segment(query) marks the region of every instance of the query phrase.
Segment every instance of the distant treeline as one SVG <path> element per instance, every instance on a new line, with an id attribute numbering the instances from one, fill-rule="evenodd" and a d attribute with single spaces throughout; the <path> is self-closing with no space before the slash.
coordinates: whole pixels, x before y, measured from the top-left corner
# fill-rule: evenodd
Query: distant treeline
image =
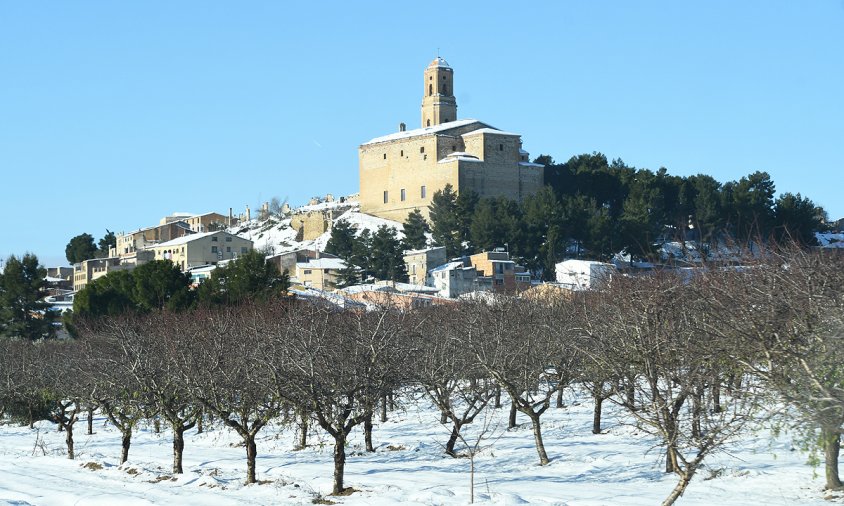
<path id="1" fill-rule="evenodd" d="M 657 244 L 668 241 L 694 241 L 705 256 L 710 245 L 721 241 L 744 246 L 751 242 L 799 243 L 804 246 L 816 245 L 815 232 L 822 230 L 827 219 L 824 210 L 800 194 L 784 193 L 775 199 L 775 184 L 768 173 L 758 172 L 722 184 L 710 176 L 701 174 L 687 177 L 671 176 L 664 167 L 655 172 L 628 166 L 619 159 L 609 162 L 602 153 L 577 155 L 564 163 L 557 163 L 548 155 L 539 156 L 534 162 L 544 164 L 546 186 L 520 204 L 503 198 L 480 198 L 471 193 L 456 194 L 450 186 L 436 193 L 431 204 L 430 227 L 435 243 L 446 247 L 450 257 L 503 246 L 535 272 L 553 273 L 553 265 L 565 257 L 578 256 L 605 259 L 622 250 L 639 259 L 654 259 L 657 255 Z"/>

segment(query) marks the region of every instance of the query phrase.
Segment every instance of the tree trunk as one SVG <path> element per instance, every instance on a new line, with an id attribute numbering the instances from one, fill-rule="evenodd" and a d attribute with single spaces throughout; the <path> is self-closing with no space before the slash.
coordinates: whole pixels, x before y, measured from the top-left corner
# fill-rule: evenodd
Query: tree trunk
<path id="1" fill-rule="evenodd" d="M 121 450 L 121 455 L 120 464 L 124 464 L 128 459 L 129 451 L 131 443 L 132 432 L 131 427 L 127 430 L 122 431 Z"/>
<path id="2" fill-rule="evenodd" d="M 66 434 L 66 442 L 68 453 L 68 459 L 74 460 L 75 456 L 74 450 L 73 429 L 73 421 L 70 421 L 65 428 Z M 58 425 L 63 426 L 61 423 Z"/>
<path id="3" fill-rule="evenodd" d="M 183 474 L 183 466 L 184 434 L 184 427 L 180 424 L 173 424 L 173 474 Z"/>
<path id="4" fill-rule="evenodd" d="M 713 407 L 713 413 L 722 413 L 722 408 L 720 400 L 720 387 L 719 378 L 715 377 L 713 381 L 711 392 Z"/>
<path id="5" fill-rule="evenodd" d="M 598 395 L 594 395 L 594 402 L 593 421 L 592 434 L 601 434 L 601 429 L 602 407 L 603 398 L 600 394 Z"/>
<path id="6" fill-rule="evenodd" d="M 500 408 L 502 407 L 501 402 L 501 389 L 500 385 L 496 385 L 495 389 L 494 400 L 494 408 Z"/>
<path id="7" fill-rule="evenodd" d="M 154 421 L 154 430 L 155 434 L 160 434 L 160 420 L 157 418 L 155 418 Z"/>
<path id="8" fill-rule="evenodd" d="M 470 457 L 470 503 L 473 504 L 474 502 L 474 452 L 471 452 Z"/>
<path id="9" fill-rule="evenodd" d="M 201 410 L 196 416 L 197 416 L 196 421 L 197 433 L 200 434 L 204 432 L 204 414 Z"/>
<path id="10" fill-rule="evenodd" d="M 341 494 L 344 490 L 344 469 L 346 458 L 345 449 L 346 435 L 341 431 L 335 437 L 334 462 L 334 467 L 333 494 Z"/>
<path id="11" fill-rule="evenodd" d="M 550 461 L 545 450 L 541 432 L 540 421 L 540 417 L 534 414 L 529 416 L 532 423 L 536 447 L 540 461 L 540 465 L 547 465 Z"/>
<path id="12" fill-rule="evenodd" d="M 373 416 L 371 412 L 365 417 L 364 423 L 365 443 L 367 452 L 375 452 L 375 450 L 372 441 L 372 432 L 373 428 L 372 419 Z"/>
<path id="13" fill-rule="evenodd" d="M 636 405 L 635 404 L 635 389 L 634 384 L 632 379 L 625 384 L 626 402 L 631 410 L 635 410 Z"/>
<path id="14" fill-rule="evenodd" d="M 454 450 L 459 434 L 460 429 L 460 425 L 458 423 L 454 423 L 450 437 L 446 445 L 446 453 L 452 457 L 456 457 Z"/>
<path id="15" fill-rule="evenodd" d="M 256 482 L 256 462 L 257 452 L 254 434 L 244 437 L 246 445 L 247 459 L 247 475 L 246 484 L 252 484 Z"/>
<path id="16" fill-rule="evenodd" d="M 380 420 L 382 423 L 387 422 L 387 395 L 382 395 L 380 401 Z"/>
<path id="17" fill-rule="evenodd" d="M 509 416 L 508 425 L 508 429 L 512 429 L 516 427 L 516 417 L 517 411 L 516 407 L 515 402 L 512 402 L 511 405 Z"/>
<path id="18" fill-rule="evenodd" d="M 702 386 L 692 396 L 692 438 L 701 438 L 701 421 L 702 399 Z"/>
<path id="19" fill-rule="evenodd" d="M 94 411 L 93 407 L 89 407 L 87 414 L 87 435 L 93 435 L 93 415 Z"/>
<path id="20" fill-rule="evenodd" d="M 307 444 L 308 422 L 309 417 L 305 412 L 300 413 L 300 417 L 299 430 L 300 428 L 299 437 L 298 448 L 302 449 L 306 448 Z"/>
<path id="21" fill-rule="evenodd" d="M 388 395 L 389 404 L 391 412 L 392 410 L 393 412 L 396 408 L 395 398 L 393 392 L 389 392 Z"/>
<path id="22" fill-rule="evenodd" d="M 445 424 L 448 422 L 448 415 L 445 410 L 441 410 L 441 412 L 440 423 L 444 425 Z"/>
<path id="23" fill-rule="evenodd" d="M 683 473 L 679 481 L 668 497 L 662 502 L 662 506 L 670 506 L 674 504 L 677 499 L 682 496 L 690 481 L 693 474 L 693 470 L 692 472 Z"/>
<path id="24" fill-rule="evenodd" d="M 563 388 L 562 383 L 560 383 L 557 388 L 556 399 L 556 407 L 558 408 L 562 408 L 564 407 L 563 400 Z"/>
<path id="25" fill-rule="evenodd" d="M 840 449 L 840 435 L 836 429 L 829 430 L 822 428 L 822 436 L 825 458 L 825 468 L 826 482 L 825 489 L 832 490 L 840 489 L 842 485 L 839 474 L 839 468 L 838 464 Z"/>

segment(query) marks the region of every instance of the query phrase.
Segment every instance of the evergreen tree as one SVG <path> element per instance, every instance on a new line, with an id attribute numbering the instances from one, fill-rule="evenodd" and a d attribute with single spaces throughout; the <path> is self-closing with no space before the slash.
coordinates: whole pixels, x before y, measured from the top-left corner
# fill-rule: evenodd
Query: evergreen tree
<path id="1" fill-rule="evenodd" d="M 458 216 L 457 197 L 451 185 L 447 184 L 443 190 L 436 191 L 429 206 L 432 238 L 437 245 L 446 247 L 446 257 L 451 258 L 462 254 L 461 230 L 460 232 L 461 221 Z"/>
<path id="2" fill-rule="evenodd" d="M 808 198 L 804 198 L 799 194 L 784 193 L 776 200 L 774 210 L 774 239 L 781 243 L 792 241 L 804 246 L 817 246 L 816 232 L 820 231 L 825 220 L 825 212 Z"/>
<path id="3" fill-rule="evenodd" d="M 332 225 L 331 235 L 325 247 L 325 252 L 332 254 L 344 259 L 350 259 L 354 252 L 354 248 L 356 233 L 354 226 L 345 220 L 335 221 Z"/>
<path id="4" fill-rule="evenodd" d="M 419 209 L 414 209 L 408 216 L 403 225 L 404 243 L 406 249 L 417 250 L 425 248 L 427 242 L 426 233 L 430 233 L 430 228 Z"/>
<path id="5" fill-rule="evenodd" d="M 403 250 L 401 241 L 397 237 L 396 231 L 392 228 L 382 224 L 372 236 L 371 245 L 371 258 L 370 263 L 372 275 L 377 279 L 382 280 L 407 281 L 406 270 L 403 257 Z"/>
<path id="6" fill-rule="evenodd" d="M 736 183 L 732 182 L 724 186 L 730 191 L 725 191 L 724 196 L 726 200 L 725 207 L 728 214 L 729 222 L 733 228 L 735 239 L 739 241 L 748 241 L 767 238 L 771 230 L 773 223 L 775 186 L 767 172 L 756 172 L 742 178 Z"/>
<path id="7" fill-rule="evenodd" d="M 65 251 L 67 260 L 72 264 L 78 263 L 90 259 L 95 258 L 98 250 L 94 242 L 94 237 L 87 233 L 83 233 L 72 238 L 67 245 Z"/>
<path id="8" fill-rule="evenodd" d="M 197 291 L 197 298 L 204 303 L 222 303 L 231 304 L 249 300 L 266 300 L 284 295 L 289 288 L 290 282 L 288 272 L 280 273 L 275 264 L 267 262 L 265 255 L 256 250 L 251 250 L 225 265 L 214 270 L 209 279 L 202 283 Z"/>
<path id="9" fill-rule="evenodd" d="M 347 262 L 346 267 L 338 271 L 336 287 L 342 288 L 359 284 L 361 282 L 359 270 L 361 270 L 356 266 Z"/>
<path id="10" fill-rule="evenodd" d="M 365 229 L 354 239 L 353 244 L 352 253 L 349 258 L 345 259 L 347 263 L 351 263 L 359 268 L 360 281 L 367 282 L 372 275 L 373 269 L 373 263 L 374 253 L 372 249 L 372 236 L 369 231 Z"/>
<path id="11" fill-rule="evenodd" d="M 457 227 L 457 240 L 460 247 L 460 253 L 464 254 L 473 252 L 466 249 L 466 245 L 470 243 L 471 235 L 471 226 L 474 213 L 480 199 L 476 193 L 471 191 L 464 191 L 458 195 L 455 200 Z"/>
<path id="12" fill-rule="evenodd" d="M 98 243 L 98 257 L 108 257 L 110 248 L 116 247 L 116 237 L 114 233 L 106 229 L 106 234 Z"/>
<path id="13" fill-rule="evenodd" d="M 53 325 L 56 316 L 42 299 L 46 294 L 46 269 L 40 266 L 35 255 L 27 253 L 21 259 L 11 255 L 6 262 L 3 272 L 0 276 L 0 336 L 33 340 L 56 337 Z"/>
<path id="14" fill-rule="evenodd" d="M 191 282 L 191 277 L 183 272 L 174 264 L 168 260 L 154 260 L 138 266 L 133 273 L 135 284 L 133 295 L 134 302 L 142 311 L 159 310 L 165 308 L 173 310 L 181 310 L 191 306 L 193 294 L 189 289 Z"/>
<path id="15" fill-rule="evenodd" d="M 134 295 L 135 289 L 135 281 L 133 271 L 112 271 L 104 276 L 91 281 L 74 296 L 73 313 L 71 320 L 79 316 L 113 316 L 137 309 Z"/>

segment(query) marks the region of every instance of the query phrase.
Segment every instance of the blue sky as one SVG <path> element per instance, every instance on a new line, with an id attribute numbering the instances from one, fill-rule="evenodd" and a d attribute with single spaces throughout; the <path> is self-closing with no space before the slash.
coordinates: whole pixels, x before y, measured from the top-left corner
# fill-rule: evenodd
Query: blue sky
<path id="1" fill-rule="evenodd" d="M 438 52 L 454 67 L 459 118 L 477 118 L 505 130 L 519 132 L 530 155 L 549 154 L 561 161 L 577 154 L 598 151 L 640 168 L 666 167 L 674 175 L 708 173 L 724 183 L 757 170 L 769 171 L 779 191 L 799 192 L 825 207 L 832 218 L 844 217 L 844 175 L 844 0 L 525 2 L 188 2 L 37 2 L 0 0 L 0 208 L 7 226 L 0 243 L 0 257 L 32 250 L 46 265 L 64 264 L 64 247 L 71 237 L 86 231 L 99 239 L 107 230 L 126 231 L 152 225 L 170 212 L 240 211 L 276 196 L 297 206 L 315 195 L 354 193 L 358 187 L 357 146 L 368 139 L 395 131 L 400 121 L 419 127 L 423 69 Z"/>

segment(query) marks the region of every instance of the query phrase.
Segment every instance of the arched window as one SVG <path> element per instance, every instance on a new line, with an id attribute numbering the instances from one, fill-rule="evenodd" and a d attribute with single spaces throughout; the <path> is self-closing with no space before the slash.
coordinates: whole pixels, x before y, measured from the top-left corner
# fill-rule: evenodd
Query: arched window
<path id="1" fill-rule="evenodd" d="M 430 97 L 433 93 L 433 89 L 432 84 L 429 84 L 429 88 L 428 93 L 429 91 L 429 95 Z"/>
<path id="2" fill-rule="evenodd" d="M 430 127 L 431 125 L 430 119 L 429 118 L 427 121 L 427 125 L 425 126 Z"/>

